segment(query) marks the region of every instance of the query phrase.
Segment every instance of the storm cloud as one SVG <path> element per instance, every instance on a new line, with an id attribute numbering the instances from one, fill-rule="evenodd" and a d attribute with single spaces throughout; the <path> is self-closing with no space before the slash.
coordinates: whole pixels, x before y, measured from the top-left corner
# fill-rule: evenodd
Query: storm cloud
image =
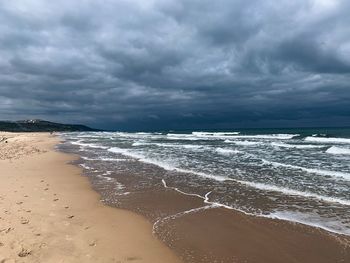
<path id="1" fill-rule="evenodd" d="M 0 119 L 11 119 L 41 118 L 54 121 L 81 123 L 103 128 L 148 130 L 161 129 L 302 126 L 350 126 L 350 2 L 345 0 L 246 1 L 240 0 L 151 0 L 107 0 L 103 1 L 83 0 L 70 1 L 14 0 L 0 2 Z"/>

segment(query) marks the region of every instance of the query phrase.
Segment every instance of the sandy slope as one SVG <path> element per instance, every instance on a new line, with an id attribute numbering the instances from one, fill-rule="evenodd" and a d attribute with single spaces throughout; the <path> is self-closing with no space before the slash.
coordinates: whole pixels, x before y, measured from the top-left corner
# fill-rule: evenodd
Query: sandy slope
<path id="1" fill-rule="evenodd" d="M 106 207 L 99 202 L 99 196 L 92 190 L 86 178 L 82 177 L 80 169 L 66 163 L 71 160 L 72 156 L 54 151 L 53 147 L 58 139 L 47 134 L 18 134 L 0 133 L 0 262 L 141 262 L 164 263 L 180 262 L 168 248 L 151 235 L 151 226 L 144 218 L 127 211 Z"/>

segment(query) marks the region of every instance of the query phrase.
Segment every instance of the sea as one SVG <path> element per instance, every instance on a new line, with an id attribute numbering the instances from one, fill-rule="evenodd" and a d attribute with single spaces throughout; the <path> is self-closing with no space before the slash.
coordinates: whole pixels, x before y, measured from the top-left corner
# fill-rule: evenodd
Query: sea
<path id="1" fill-rule="evenodd" d="M 294 128 L 292 129 L 238 129 L 214 131 L 169 131 L 147 132 L 81 132 L 61 133 L 64 142 L 60 146 L 62 150 L 78 154 L 81 158 L 77 162 L 92 181 L 94 186 L 102 193 L 103 201 L 125 209 L 134 197 L 146 192 L 155 187 L 170 189 L 184 195 L 201 198 L 205 208 L 218 207 L 236 210 L 252 216 L 281 219 L 320 228 L 335 233 L 350 235 L 350 128 Z M 154 212 L 153 222 L 157 222 L 163 216 Z M 201 209 L 195 208 L 189 212 L 200 212 Z M 135 209 L 142 211 L 141 205 Z"/>

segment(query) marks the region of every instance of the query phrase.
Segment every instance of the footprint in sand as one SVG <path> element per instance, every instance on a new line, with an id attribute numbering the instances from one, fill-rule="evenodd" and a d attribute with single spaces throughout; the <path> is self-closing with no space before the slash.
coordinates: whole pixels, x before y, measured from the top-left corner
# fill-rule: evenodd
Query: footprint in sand
<path id="1" fill-rule="evenodd" d="M 142 258 L 135 256 L 130 256 L 132 257 L 127 257 L 126 261 L 127 260 L 128 261 L 132 261 L 141 260 Z"/>
<path id="2" fill-rule="evenodd" d="M 22 248 L 20 252 L 18 254 L 19 257 L 26 257 L 32 254 L 32 251 L 28 249 Z"/>
<path id="3" fill-rule="evenodd" d="M 22 203 L 24 202 L 20 201 L 15 203 L 18 205 L 24 204 Z"/>
<path id="4" fill-rule="evenodd" d="M 13 230 L 15 229 L 11 227 L 8 228 L 2 229 L 1 228 L 0 232 L 4 232 L 6 234 L 12 231 Z"/>
<path id="5" fill-rule="evenodd" d="M 97 242 L 93 240 L 94 241 L 90 241 L 89 244 L 90 247 L 93 247 L 97 245 Z"/>
<path id="6" fill-rule="evenodd" d="M 74 218 L 74 215 L 68 215 L 67 218 L 70 219 Z"/>
<path id="7" fill-rule="evenodd" d="M 60 199 L 56 198 L 52 200 L 55 202 L 59 200 Z"/>
<path id="8" fill-rule="evenodd" d="M 29 222 L 29 220 L 24 218 L 21 218 L 21 224 L 28 224 Z"/>

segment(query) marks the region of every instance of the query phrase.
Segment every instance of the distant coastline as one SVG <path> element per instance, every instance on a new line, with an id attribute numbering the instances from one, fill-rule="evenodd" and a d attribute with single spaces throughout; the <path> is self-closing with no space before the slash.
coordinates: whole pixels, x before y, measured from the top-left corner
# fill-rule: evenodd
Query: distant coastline
<path id="1" fill-rule="evenodd" d="M 35 119 L 33 120 L 8 121 L 0 121 L 0 131 L 11 132 L 54 132 L 77 131 L 101 131 L 101 130 L 88 127 L 88 126 L 77 124 L 64 124 L 46 121 L 44 120 Z"/>

